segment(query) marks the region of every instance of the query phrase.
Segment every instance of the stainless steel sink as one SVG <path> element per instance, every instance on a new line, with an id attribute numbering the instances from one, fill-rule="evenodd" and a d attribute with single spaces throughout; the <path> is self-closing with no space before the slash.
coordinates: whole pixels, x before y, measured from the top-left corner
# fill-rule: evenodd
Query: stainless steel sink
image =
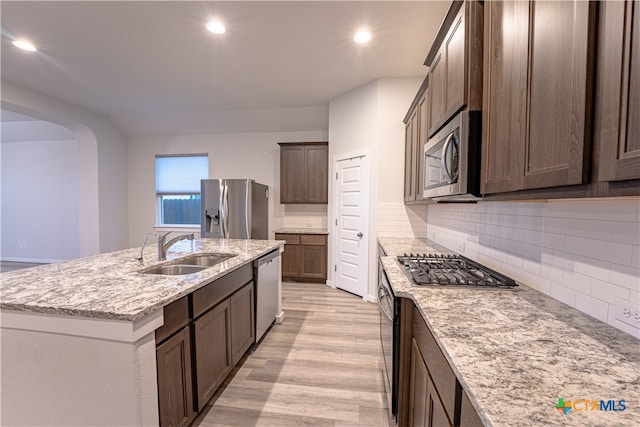
<path id="1" fill-rule="evenodd" d="M 160 265 L 143 270 L 140 271 L 140 273 L 148 274 L 171 275 L 185 275 L 195 273 L 204 270 L 207 266 L 187 265 L 174 265 Z"/>
<path id="2" fill-rule="evenodd" d="M 210 267 L 215 265 L 228 259 L 237 256 L 234 254 L 228 254 L 206 253 L 196 254 L 181 258 L 176 260 L 171 263 L 176 263 L 182 265 L 186 265 L 203 266 Z"/>
<path id="3" fill-rule="evenodd" d="M 184 275 L 196 273 L 220 263 L 226 260 L 236 256 L 236 254 L 213 253 L 200 253 L 178 258 L 168 262 L 141 270 L 138 272 L 145 274 L 170 275 Z"/>

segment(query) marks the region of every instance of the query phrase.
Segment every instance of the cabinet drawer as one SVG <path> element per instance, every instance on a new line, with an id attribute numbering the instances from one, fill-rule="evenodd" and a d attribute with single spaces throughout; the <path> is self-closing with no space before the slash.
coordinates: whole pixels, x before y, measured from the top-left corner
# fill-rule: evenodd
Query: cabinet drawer
<path id="1" fill-rule="evenodd" d="M 300 244 L 300 235 L 294 234 L 276 234 L 275 237 L 276 240 L 284 240 L 286 245 L 287 244 Z"/>
<path id="2" fill-rule="evenodd" d="M 164 324 L 155 331 L 156 344 L 161 342 L 180 329 L 188 324 L 189 319 L 188 306 L 188 296 L 186 296 L 164 307 L 163 310 Z"/>
<path id="3" fill-rule="evenodd" d="M 326 235 L 300 235 L 300 240 L 301 244 L 306 245 L 326 245 Z"/>
<path id="4" fill-rule="evenodd" d="M 414 338 L 425 361 L 429 373 L 442 402 L 442 404 L 450 420 L 454 420 L 455 425 L 456 407 L 456 402 L 460 401 L 462 390 L 449 364 L 423 319 L 421 314 L 414 305 L 413 322 L 413 332 Z"/>
<path id="5" fill-rule="evenodd" d="M 196 318 L 215 305 L 222 301 L 244 285 L 253 279 L 253 265 L 250 263 L 216 280 L 193 293 L 193 318 Z"/>

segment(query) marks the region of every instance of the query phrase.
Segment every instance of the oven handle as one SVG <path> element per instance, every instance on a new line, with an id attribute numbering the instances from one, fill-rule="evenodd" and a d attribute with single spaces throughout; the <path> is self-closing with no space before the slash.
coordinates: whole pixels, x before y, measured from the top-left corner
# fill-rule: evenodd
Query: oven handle
<path id="1" fill-rule="evenodd" d="M 382 286 L 380 286 L 378 290 L 378 304 L 380 312 L 391 322 L 393 322 L 393 318 L 391 314 L 386 311 L 383 307 L 383 300 L 387 298 L 389 296 L 384 290 Z"/>
<path id="2" fill-rule="evenodd" d="M 453 178 L 451 172 L 448 168 L 446 159 L 447 157 L 447 152 L 450 146 L 454 139 L 454 135 L 452 132 L 447 138 L 443 147 L 442 152 L 441 162 L 442 168 L 447 178 L 449 184 L 452 184 Z"/>

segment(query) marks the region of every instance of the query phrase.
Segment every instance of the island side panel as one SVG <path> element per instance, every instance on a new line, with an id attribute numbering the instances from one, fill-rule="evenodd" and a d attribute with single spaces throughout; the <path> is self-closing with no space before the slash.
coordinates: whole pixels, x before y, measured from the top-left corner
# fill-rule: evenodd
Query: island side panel
<path id="1" fill-rule="evenodd" d="M 2 425 L 90 426 L 95 425 L 158 425 L 157 387 L 154 334 L 147 334 L 135 342 L 114 341 L 54 333 L 3 328 L 1 330 L 1 362 L 3 367 L 0 386 L 2 402 Z"/>

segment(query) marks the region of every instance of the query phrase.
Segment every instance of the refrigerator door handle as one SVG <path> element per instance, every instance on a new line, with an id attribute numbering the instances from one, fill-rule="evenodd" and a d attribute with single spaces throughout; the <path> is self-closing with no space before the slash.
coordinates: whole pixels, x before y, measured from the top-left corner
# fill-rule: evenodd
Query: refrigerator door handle
<path id="1" fill-rule="evenodd" d="M 220 207 L 222 235 L 223 238 L 228 238 L 228 188 L 225 182 L 221 183 Z"/>
<path id="2" fill-rule="evenodd" d="M 246 209 L 245 210 L 246 219 L 245 223 L 246 227 L 246 240 L 251 238 L 252 221 L 251 196 L 251 182 L 247 179 L 247 188 L 245 194 L 246 197 L 245 204 Z"/>

